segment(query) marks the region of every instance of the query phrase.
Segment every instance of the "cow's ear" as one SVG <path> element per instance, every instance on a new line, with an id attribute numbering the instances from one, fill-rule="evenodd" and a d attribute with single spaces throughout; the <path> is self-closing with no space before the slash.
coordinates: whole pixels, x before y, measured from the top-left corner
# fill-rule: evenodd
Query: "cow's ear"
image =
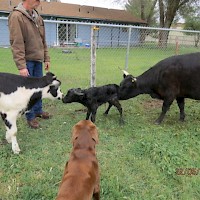
<path id="1" fill-rule="evenodd" d="M 84 92 L 80 89 L 82 88 L 76 88 L 78 89 L 74 89 L 74 93 L 79 96 L 84 96 Z"/>
<path id="2" fill-rule="evenodd" d="M 54 78 L 55 75 L 50 72 L 47 72 L 46 75 L 46 79 L 48 84 L 51 84 L 53 82 Z"/>
<path id="3" fill-rule="evenodd" d="M 55 74 L 51 73 L 52 72 L 48 72 L 47 71 L 46 76 L 56 78 Z"/>

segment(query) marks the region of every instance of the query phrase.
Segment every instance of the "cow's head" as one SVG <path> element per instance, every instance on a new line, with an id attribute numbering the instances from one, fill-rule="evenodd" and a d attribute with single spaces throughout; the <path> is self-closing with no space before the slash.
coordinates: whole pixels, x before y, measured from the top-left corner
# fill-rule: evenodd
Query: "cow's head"
<path id="1" fill-rule="evenodd" d="M 61 91 L 60 87 L 61 83 L 53 73 L 49 72 L 48 71 L 45 77 L 48 85 L 47 91 L 43 91 L 45 92 L 43 94 L 45 98 L 54 99 L 62 99 L 63 97 L 63 93 Z"/>
<path id="2" fill-rule="evenodd" d="M 62 98 L 63 103 L 67 103 L 78 102 L 84 95 L 83 90 L 82 92 L 81 88 L 73 88 L 69 90 L 68 91 L 66 95 L 65 95 L 63 99 Z"/>
<path id="3" fill-rule="evenodd" d="M 121 100 L 125 100 L 133 97 L 134 96 L 134 92 L 137 88 L 137 80 L 134 76 L 130 75 L 127 71 L 123 70 L 122 69 L 123 73 L 123 78 L 125 78 L 121 81 L 119 89 L 119 97 Z"/>

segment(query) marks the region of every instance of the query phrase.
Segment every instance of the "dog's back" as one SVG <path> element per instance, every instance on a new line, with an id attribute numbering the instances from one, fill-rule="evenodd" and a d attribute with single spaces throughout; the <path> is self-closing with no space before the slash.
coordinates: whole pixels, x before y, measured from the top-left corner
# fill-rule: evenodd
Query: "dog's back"
<path id="1" fill-rule="evenodd" d="M 69 160 L 66 164 L 64 173 L 56 200 L 91 200 L 92 196 L 97 200 L 99 199 L 99 175 L 98 162 L 96 157 L 95 146 L 98 142 L 98 135 L 96 126 L 92 122 L 88 120 L 82 120 L 76 124 L 73 128 L 72 133 L 72 138 L 73 148 Z"/>

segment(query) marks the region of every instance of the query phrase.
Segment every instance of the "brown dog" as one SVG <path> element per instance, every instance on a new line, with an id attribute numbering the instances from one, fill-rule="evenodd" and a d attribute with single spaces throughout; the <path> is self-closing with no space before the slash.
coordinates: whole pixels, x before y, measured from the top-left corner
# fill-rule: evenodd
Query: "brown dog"
<path id="1" fill-rule="evenodd" d="M 63 177 L 60 186 L 56 200 L 91 200 L 93 196 L 95 200 L 100 200 L 99 173 L 98 162 L 96 157 L 95 146 L 98 142 L 98 134 L 96 126 L 89 120 L 82 120 L 75 125 L 72 130 L 72 138 L 73 148 L 69 160 L 66 164 Z"/>

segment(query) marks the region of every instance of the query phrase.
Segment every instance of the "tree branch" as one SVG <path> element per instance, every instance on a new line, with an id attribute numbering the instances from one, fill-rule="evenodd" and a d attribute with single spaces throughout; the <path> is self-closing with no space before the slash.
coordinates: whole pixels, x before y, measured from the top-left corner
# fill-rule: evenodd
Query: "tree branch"
<path id="1" fill-rule="evenodd" d="M 191 0 L 184 0 L 181 2 L 180 3 L 178 7 L 178 9 L 182 6 L 190 1 Z"/>
<path id="2" fill-rule="evenodd" d="M 149 25 L 152 17 L 153 15 L 153 11 L 154 13 L 155 6 L 158 0 L 154 0 L 154 1 L 151 7 L 149 14 L 147 18 L 147 25 Z"/>

